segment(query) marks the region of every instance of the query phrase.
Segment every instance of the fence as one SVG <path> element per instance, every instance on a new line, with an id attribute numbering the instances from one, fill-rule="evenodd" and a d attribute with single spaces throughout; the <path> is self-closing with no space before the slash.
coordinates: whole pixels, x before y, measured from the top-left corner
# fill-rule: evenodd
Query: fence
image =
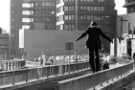
<path id="1" fill-rule="evenodd" d="M 83 62 L 81 63 L 72 64 L 58 65 L 52 65 L 44 67 L 34 68 L 26 69 L 22 69 L 14 71 L 8 71 L 0 72 L 0 86 L 9 85 L 14 85 L 18 83 L 26 83 L 42 79 L 46 79 L 54 77 L 55 78 L 59 77 L 57 76 L 62 76 L 66 74 L 66 75 L 77 72 L 84 70 L 84 71 L 89 69 L 89 65 L 88 62 Z"/>
<path id="2" fill-rule="evenodd" d="M 101 71 L 97 73 L 90 75 L 91 74 L 84 75 L 77 77 L 70 78 L 68 81 L 68 79 L 59 81 L 58 83 L 59 85 L 59 89 L 57 90 L 100 90 L 104 87 L 106 87 L 106 85 L 113 84 L 111 83 L 118 81 L 116 80 L 122 79 L 122 78 L 127 76 L 127 75 L 131 74 L 131 73 L 133 70 L 133 63 L 128 63 L 128 64 L 123 66 L 107 70 L 103 71 Z M 106 90 L 117 90 L 114 88 L 117 88 L 113 85 L 112 89 L 103 89 Z M 116 85 L 119 87 L 118 85 L 123 85 L 121 84 Z"/>
<path id="3" fill-rule="evenodd" d="M 17 70 L 23 68 L 24 68 L 25 64 L 25 61 L 23 60 L 0 60 L 0 70 L 3 71 L 10 71 Z"/>

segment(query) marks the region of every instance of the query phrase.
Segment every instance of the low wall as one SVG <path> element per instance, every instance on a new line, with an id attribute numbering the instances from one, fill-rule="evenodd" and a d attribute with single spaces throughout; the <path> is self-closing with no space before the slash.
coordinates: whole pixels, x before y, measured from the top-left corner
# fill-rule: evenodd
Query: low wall
<path id="1" fill-rule="evenodd" d="M 52 90 L 56 87 L 53 86 L 56 86 L 56 81 L 59 80 L 67 78 L 71 78 L 73 76 L 78 76 L 78 72 L 79 73 L 85 74 L 81 72 L 88 72 L 90 70 L 89 67 L 89 63 L 87 62 L 83 62 L 79 63 L 75 63 L 62 65 L 53 65 L 42 67 L 36 68 L 22 69 L 14 71 L 2 72 L 0 72 L 0 90 L 31 90 L 42 90 L 42 89 L 39 88 L 43 88 L 46 90 Z"/>
<path id="2" fill-rule="evenodd" d="M 3 71 L 12 71 L 21 69 L 25 67 L 25 60 L 21 60 L 17 59 L 18 60 L 0 60 L 0 70 Z"/>
<path id="3" fill-rule="evenodd" d="M 124 83 L 128 80 L 129 80 L 130 79 L 125 80 L 127 79 L 124 79 L 123 82 L 120 82 L 115 85 L 114 85 L 115 83 L 113 82 L 118 82 L 120 80 L 124 78 L 128 78 L 127 76 L 132 74 L 131 73 L 133 70 L 133 63 L 129 63 L 129 64 L 123 66 L 108 70 L 97 72 L 99 73 L 92 74 L 88 74 L 77 77 L 64 80 L 58 82 L 59 88 L 58 86 L 58 90 L 92 90 L 90 89 L 95 90 L 118 90 L 116 89 L 121 87 L 126 84 Z M 131 78 L 130 80 L 132 80 Z M 119 90 L 121 89 L 118 89 Z"/>

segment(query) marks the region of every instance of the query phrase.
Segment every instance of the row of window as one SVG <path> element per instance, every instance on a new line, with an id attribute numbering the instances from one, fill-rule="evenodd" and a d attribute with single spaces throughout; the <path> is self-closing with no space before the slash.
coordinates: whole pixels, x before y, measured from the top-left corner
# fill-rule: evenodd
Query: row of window
<path id="1" fill-rule="evenodd" d="M 64 0 L 64 2 L 75 2 L 75 0 Z"/>
<path id="2" fill-rule="evenodd" d="M 55 24 L 49 24 L 47 23 L 47 24 L 40 24 L 40 23 L 39 24 L 38 23 L 37 24 L 36 23 L 35 24 L 33 24 L 34 28 L 42 28 L 43 29 L 45 28 L 45 29 L 55 29 L 56 27 Z M 31 25 L 24 24 L 22 25 L 22 29 L 24 29 L 24 30 L 29 30 L 29 29 L 33 28 Z M 37 25 L 38 24 L 38 25 Z M 39 25 L 40 24 L 40 25 Z"/>
<path id="3" fill-rule="evenodd" d="M 134 2 L 135 0 L 126 0 L 126 2 L 131 3 L 129 2 Z"/>
<path id="4" fill-rule="evenodd" d="M 8 41 L 10 39 L 7 37 L 0 37 L 0 40 Z"/>
<path id="5" fill-rule="evenodd" d="M 95 11 L 104 11 L 104 7 L 102 6 L 80 6 L 81 11 L 82 10 Z"/>
<path id="6" fill-rule="evenodd" d="M 131 6 L 133 7 L 128 7 L 127 12 L 128 10 L 128 14 L 129 13 L 135 12 L 135 6 Z"/>
<path id="7" fill-rule="evenodd" d="M 45 1 L 43 2 L 39 2 L 41 3 L 38 2 L 33 4 L 38 7 L 39 6 L 44 6 L 42 7 L 47 6 L 56 6 L 56 4 L 53 0 L 52 2 L 47 1 L 49 2 Z"/>
<path id="8" fill-rule="evenodd" d="M 94 16 L 96 15 L 92 16 L 94 15 L 89 16 L 87 15 L 82 15 L 84 16 L 80 16 L 80 20 L 94 20 L 92 19 L 97 20 L 101 20 L 103 18 L 100 16 Z"/>
<path id="9" fill-rule="evenodd" d="M 34 19 L 32 18 L 22 18 L 22 22 L 27 23 L 34 22 Z"/>
<path id="10" fill-rule="evenodd" d="M 95 0 L 79 0 L 82 2 L 93 2 Z"/>
<path id="11" fill-rule="evenodd" d="M 65 6 L 64 9 L 64 11 L 75 11 L 75 6 Z"/>
<path id="12" fill-rule="evenodd" d="M 82 10 L 95 11 L 104 11 L 104 7 L 102 6 L 80 6 L 81 11 Z M 64 11 L 75 11 L 75 7 L 73 6 L 65 6 L 64 9 Z"/>
<path id="13" fill-rule="evenodd" d="M 64 30 L 75 30 L 75 25 L 73 24 L 66 24 L 68 25 L 64 25 Z"/>
<path id="14" fill-rule="evenodd" d="M 64 16 L 65 20 L 75 20 L 75 15 L 66 15 Z"/>
<path id="15" fill-rule="evenodd" d="M 22 15 L 33 15 L 35 13 L 31 10 L 23 10 L 22 13 Z"/>
<path id="16" fill-rule="evenodd" d="M 96 0 L 80 0 L 82 2 L 94 2 Z M 76 0 L 64 0 L 64 2 L 72 2 L 73 1 L 74 2 Z M 104 0 L 97 0 L 99 2 L 104 2 Z M 79 1 L 79 0 L 78 0 L 78 1 Z"/>
<path id="17" fill-rule="evenodd" d="M 33 8 L 35 4 L 35 6 L 40 6 L 44 7 L 49 6 L 56 6 L 56 3 L 55 2 L 51 2 L 47 1 L 49 2 L 45 2 L 35 3 L 22 3 L 22 8 Z"/>
<path id="18" fill-rule="evenodd" d="M 23 3 L 22 6 L 22 8 L 30 8 L 34 7 L 34 4 L 32 3 Z"/>
<path id="19" fill-rule="evenodd" d="M 95 20 L 99 20 L 104 19 L 100 16 L 93 15 L 95 16 L 91 15 L 83 15 L 78 17 L 80 18 L 78 19 L 83 20 L 93 20 L 94 19 Z M 75 15 L 65 15 L 64 18 L 66 20 L 75 20 Z"/>

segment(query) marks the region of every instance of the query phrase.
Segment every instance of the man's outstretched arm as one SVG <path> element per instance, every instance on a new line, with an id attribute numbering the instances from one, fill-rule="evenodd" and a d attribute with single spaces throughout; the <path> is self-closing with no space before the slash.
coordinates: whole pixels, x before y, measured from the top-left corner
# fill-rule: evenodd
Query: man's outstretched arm
<path id="1" fill-rule="evenodd" d="M 110 42 L 111 42 L 113 41 L 100 30 L 100 33 L 102 36 L 103 37 L 109 41 Z"/>
<path id="2" fill-rule="evenodd" d="M 81 39 L 87 35 L 87 31 L 85 32 L 82 34 L 80 34 L 82 35 L 78 37 L 75 41 L 77 41 Z"/>

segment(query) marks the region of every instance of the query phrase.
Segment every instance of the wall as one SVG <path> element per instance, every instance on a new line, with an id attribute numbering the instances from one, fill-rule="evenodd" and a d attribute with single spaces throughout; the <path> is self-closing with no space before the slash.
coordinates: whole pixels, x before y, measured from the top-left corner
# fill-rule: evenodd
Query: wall
<path id="1" fill-rule="evenodd" d="M 46 55 L 50 56 L 51 55 L 63 55 L 72 54 L 76 52 L 78 54 L 83 54 L 88 52 L 88 51 L 85 47 L 85 42 L 86 38 L 83 39 L 75 43 L 74 44 L 74 50 L 71 51 L 65 50 L 65 43 L 70 42 L 74 42 L 77 37 L 83 32 L 79 31 L 81 32 L 65 31 L 48 31 L 32 30 L 34 31 L 30 30 L 32 31 L 24 31 L 24 51 L 27 52 L 30 57 L 36 57 L 40 55 L 41 55 L 41 51 L 43 51 Z"/>

